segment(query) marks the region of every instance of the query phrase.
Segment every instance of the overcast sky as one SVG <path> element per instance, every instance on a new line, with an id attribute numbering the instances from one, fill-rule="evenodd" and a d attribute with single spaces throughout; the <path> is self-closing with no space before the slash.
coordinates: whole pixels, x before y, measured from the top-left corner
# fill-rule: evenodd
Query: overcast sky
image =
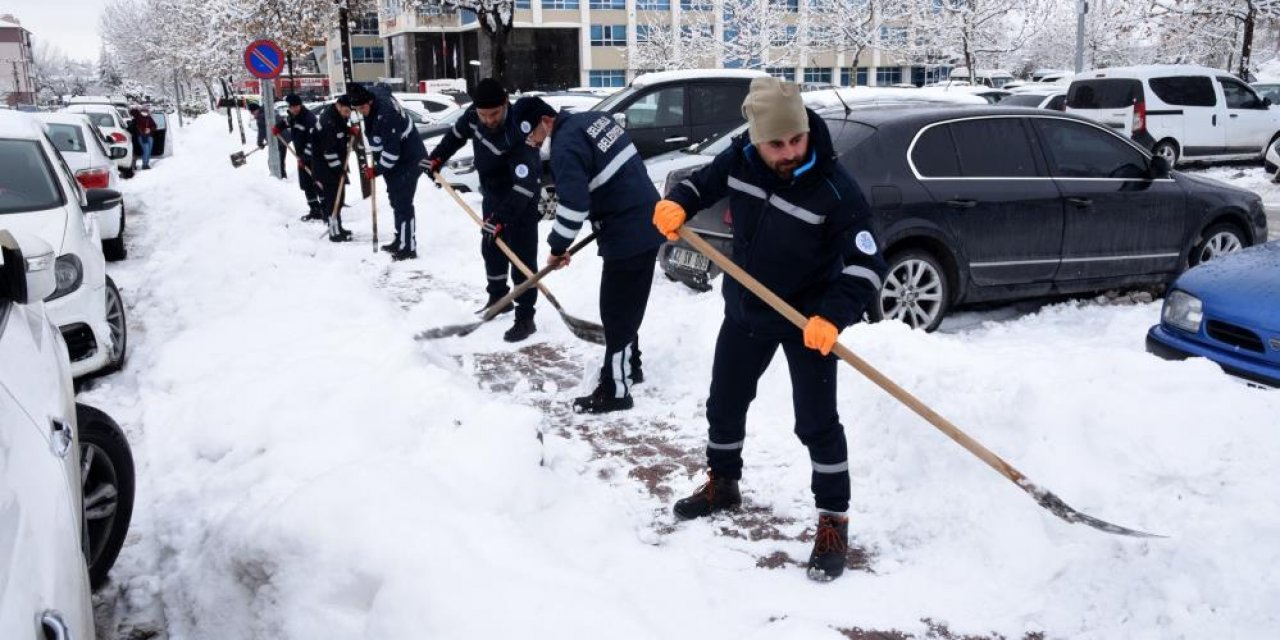
<path id="1" fill-rule="evenodd" d="M 101 40 L 98 29 L 99 20 L 107 0 L 0 0 L 0 14 L 11 14 L 18 18 L 24 28 L 32 32 L 33 44 L 37 46 L 46 42 L 60 49 L 71 58 L 97 60 L 101 45 Z"/>

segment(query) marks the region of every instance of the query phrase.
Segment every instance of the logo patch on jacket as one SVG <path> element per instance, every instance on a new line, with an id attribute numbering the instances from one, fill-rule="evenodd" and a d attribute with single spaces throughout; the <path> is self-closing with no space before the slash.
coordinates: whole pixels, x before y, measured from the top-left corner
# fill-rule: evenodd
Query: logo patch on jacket
<path id="1" fill-rule="evenodd" d="M 870 232 L 865 230 L 858 233 L 855 239 L 855 243 L 858 249 L 868 255 L 875 255 L 877 248 L 874 238 Z"/>
<path id="2" fill-rule="evenodd" d="M 528 167 L 524 164 L 518 164 L 515 169 L 515 173 L 517 177 L 522 179 L 527 177 L 529 175 L 529 171 Z"/>
<path id="3" fill-rule="evenodd" d="M 381 144 L 382 141 L 380 137 L 376 136 L 375 136 L 370 140 L 375 144 Z"/>
<path id="4" fill-rule="evenodd" d="M 531 126 L 529 122 L 524 121 L 520 123 L 520 129 L 522 133 L 528 134 L 531 130 Z"/>

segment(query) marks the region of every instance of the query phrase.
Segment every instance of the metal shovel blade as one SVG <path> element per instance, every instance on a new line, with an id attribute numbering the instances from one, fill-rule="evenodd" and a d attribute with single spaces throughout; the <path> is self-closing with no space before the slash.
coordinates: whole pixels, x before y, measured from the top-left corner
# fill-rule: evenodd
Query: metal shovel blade
<path id="1" fill-rule="evenodd" d="M 425 330 L 415 335 L 415 340 L 429 340 L 440 339 L 450 337 L 459 337 L 468 335 L 487 322 L 483 320 L 478 322 L 458 325 L 451 325 Z"/>
<path id="2" fill-rule="evenodd" d="M 246 162 L 245 153 L 238 151 L 230 154 L 230 160 L 233 167 L 237 168 L 244 165 Z"/>

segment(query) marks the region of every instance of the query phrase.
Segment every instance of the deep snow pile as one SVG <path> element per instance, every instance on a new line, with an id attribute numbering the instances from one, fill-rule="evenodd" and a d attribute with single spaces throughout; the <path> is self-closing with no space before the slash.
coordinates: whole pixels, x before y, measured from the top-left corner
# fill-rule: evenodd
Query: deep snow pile
<path id="1" fill-rule="evenodd" d="M 468 320 L 484 296 L 476 227 L 446 196 L 423 181 L 416 197 L 421 260 L 392 266 L 369 249 L 368 205 L 352 193 L 346 216 L 358 242 L 336 246 L 320 238 L 321 228 L 296 222 L 304 207 L 296 184 L 265 178 L 263 153 L 235 171 L 225 158 L 235 147 L 215 115 L 180 131 L 176 155 L 126 185 L 135 215 L 132 259 L 113 271 L 132 307 L 133 351 L 126 370 L 85 394 L 127 427 L 139 464 L 137 525 L 114 576 L 128 595 L 121 605 L 167 627 L 172 638 L 459 638 L 489 636 L 658 638 L 831 637 L 853 627 L 923 633 L 927 617 L 957 632 L 1091 638 L 1266 637 L 1280 627 L 1280 509 L 1274 497 L 1280 482 L 1280 393 L 1245 387 L 1206 362 L 1166 363 L 1143 352 L 1143 338 L 1160 305 L 1059 304 L 1013 321 L 982 323 L 950 333 L 925 334 L 888 324 L 853 328 L 842 337 L 851 348 L 1030 477 L 1083 512 L 1169 537 L 1146 541 L 1114 537 L 1057 520 L 999 476 L 851 370 L 841 372 L 840 405 L 850 442 L 853 489 L 852 534 L 870 566 L 828 585 L 811 584 L 797 567 L 766 568 L 772 552 L 803 561 L 812 518 L 807 455 L 791 431 L 790 387 L 781 355 L 764 377 L 749 420 L 743 488 L 750 508 L 772 519 L 781 534 L 755 539 L 726 518 L 674 525 L 668 495 L 647 489 L 623 457 L 603 455 L 588 442 L 609 433 L 659 442 L 697 462 L 705 436 L 703 409 L 721 303 L 658 277 L 643 335 L 647 384 L 638 388 L 637 411 L 618 418 L 580 418 L 552 410 L 586 389 L 600 350 L 575 342 L 546 303 L 539 304 L 537 347 L 567 361 L 571 382 L 519 366 L 528 353 L 501 342 L 508 315 L 466 338 L 419 344 L 411 336 L 428 327 Z M 599 260 L 585 254 L 546 282 L 570 312 L 594 319 Z M 695 465 L 668 469 L 660 484 L 680 494 L 700 483 Z M 511 391 L 488 391 L 476 382 L 481 362 L 496 362 Z M 392 223 L 384 195 L 379 205 L 384 236 Z"/>

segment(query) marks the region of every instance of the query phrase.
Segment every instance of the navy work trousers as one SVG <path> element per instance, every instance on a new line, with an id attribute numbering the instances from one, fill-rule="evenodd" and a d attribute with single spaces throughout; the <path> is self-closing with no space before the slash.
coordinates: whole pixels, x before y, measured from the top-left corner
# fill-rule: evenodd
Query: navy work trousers
<path id="1" fill-rule="evenodd" d="M 811 487 L 818 510 L 842 513 L 848 510 L 850 494 L 846 439 L 836 408 L 837 359 L 804 346 L 801 333 L 796 331 L 794 337 L 780 340 L 776 338 L 763 339 L 751 335 L 733 320 L 724 318 L 716 346 L 707 412 L 709 435 L 707 454 L 709 466 L 716 476 L 740 479 L 746 419 L 749 406 L 756 396 L 758 380 L 768 367 L 780 345 L 786 357 L 791 378 L 796 435 L 808 449 L 812 466 Z"/>

